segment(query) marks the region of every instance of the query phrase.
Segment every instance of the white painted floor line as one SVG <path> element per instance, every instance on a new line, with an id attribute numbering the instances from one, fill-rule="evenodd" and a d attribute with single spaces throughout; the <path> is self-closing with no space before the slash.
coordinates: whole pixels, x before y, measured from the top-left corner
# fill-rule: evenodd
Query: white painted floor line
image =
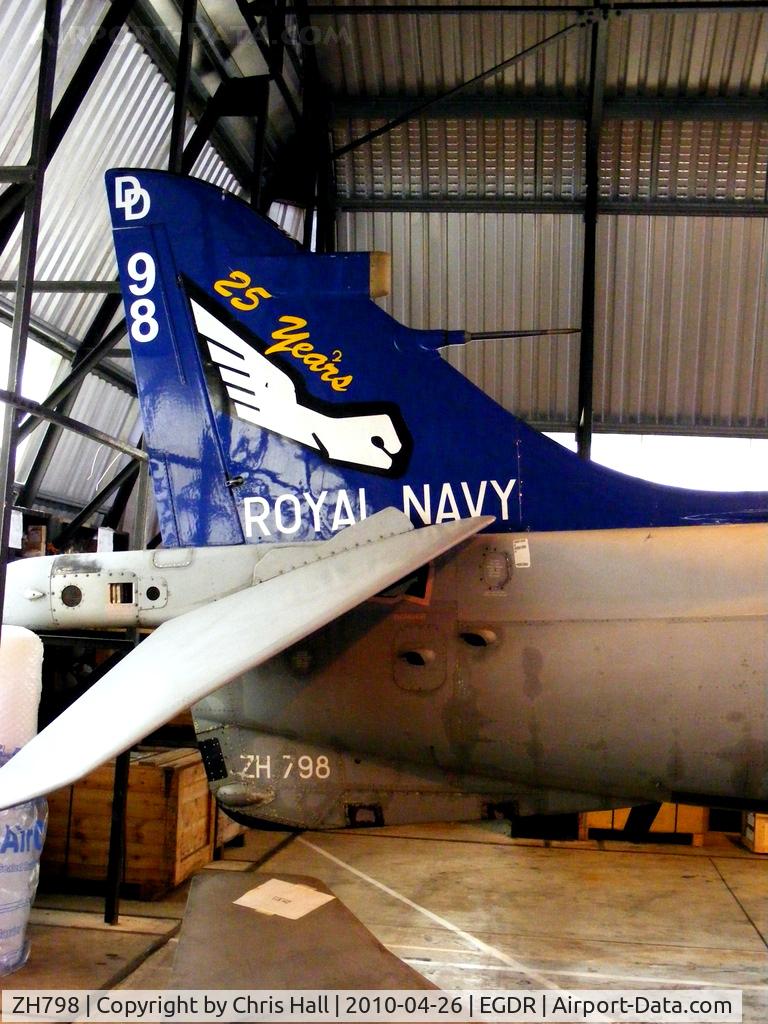
<path id="1" fill-rule="evenodd" d="M 457 948 L 453 948 L 429 946 L 417 946 L 408 944 L 394 943 L 385 943 L 386 947 L 392 950 L 411 950 L 435 953 L 448 953 L 456 955 L 466 955 L 467 953 L 474 954 L 476 951 Z"/>
<path id="2" fill-rule="evenodd" d="M 461 929 L 448 920 L 421 906 L 397 891 L 357 869 L 301 836 L 298 841 L 334 863 L 350 872 L 369 884 L 410 907 L 440 926 L 448 930 L 476 949 L 504 963 L 508 968 L 527 977 L 539 988 L 547 989 L 560 988 L 557 984 L 553 983 L 549 977 L 527 967 L 519 961 Z"/>
<path id="3" fill-rule="evenodd" d="M 625 986 L 631 988 L 634 983 L 650 984 L 663 987 L 668 985 L 718 989 L 733 988 L 768 993 L 768 985 L 752 985 L 739 983 L 735 985 L 729 985 L 721 981 L 705 981 L 701 979 L 672 978 L 659 976 L 631 976 L 597 972 L 564 970 L 550 970 L 547 975 L 632 983 Z M 447 968 L 478 971 L 513 972 L 513 968 L 492 964 L 451 962 L 436 960 L 432 961 L 414 956 L 403 958 L 406 962 L 428 966 L 435 969 Z M 407 947 L 387 946 L 391 949 L 417 947 Z"/>

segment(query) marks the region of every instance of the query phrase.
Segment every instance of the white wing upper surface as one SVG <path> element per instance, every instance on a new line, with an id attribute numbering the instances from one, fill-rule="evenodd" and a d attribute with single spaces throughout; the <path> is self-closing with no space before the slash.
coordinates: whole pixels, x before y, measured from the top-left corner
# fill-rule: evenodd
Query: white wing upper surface
<path id="1" fill-rule="evenodd" d="M 482 529 L 493 520 L 483 516 L 372 539 L 370 524 L 363 523 L 344 532 L 352 543 L 356 535 L 361 541 L 339 551 L 339 539 L 329 542 L 328 555 L 164 623 L 0 769 L 0 808 L 16 804 L 70 783 L 139 740 L 177 713 L 251 668 L 257 666 Z"/>

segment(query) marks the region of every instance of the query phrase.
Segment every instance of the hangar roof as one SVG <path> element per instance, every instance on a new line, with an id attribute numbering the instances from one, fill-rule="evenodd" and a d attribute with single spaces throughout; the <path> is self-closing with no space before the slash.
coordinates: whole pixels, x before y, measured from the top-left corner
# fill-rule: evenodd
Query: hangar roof
<path id="1" fill-rule="evenodd" d="M 189 172 L 273 206 L 283 224 L 309 240 L 313 217 L 320 247 L 330 245 L 327 223 L 333 219 L 338 248 L 385 248 L 394 252 L 393 292 L 385 307 L 412 326 L 464 327 L 481 333 L 573 328 L 574 334 L 479 341 L 447 357 L 507 407 L 545 429 L 574 429 L 580 415 L 580 373 L 586 362 L 581 339 L 591 334 L 594 429 L 768 436 L 768 3 L 648 0 L 633 3 L 479 2 L 292 3 L 198 0 L 184 101 L 181 135 L 188 145 L 202 125 L 209 129 Z M 31 337 L 60 353 L 56 382 L 120 319 L 120 311 L 97 318 L 114 287 L 115 271 L 101 178 L 109 165 L 168 166 L 177 85 L 180 81 L 183 0 L 64 0 L 53 98 L 61 136 L 45 175 L 36 280 L 77 282 L 69 291 L 34 293 Z M 116 493 L 101 494 L 129 462 L 84 437 L 39 426 L 17 464 L 21 503 L 75 509 L 97 497 L 95 508 L 108 508 Z M 3 64 L 0 167 L 17 168 L 30 160 L 44 0 L 12 0 L 0 7 L 0 54 Z M 117 337 L 66 401 L 66 414 L 135 445 L 140 433 L 124 339 Z M 0 280 L 16 278 L 22 232 L 16 182 L 0 194 Z M 584 269 L 594 277 L 592 326 L 585 324 Z M 6 285 L 0 315 L 10 320 L 13 296 Z M 335 178 L 328 182 L 329 146 L 335 150 Z"/>

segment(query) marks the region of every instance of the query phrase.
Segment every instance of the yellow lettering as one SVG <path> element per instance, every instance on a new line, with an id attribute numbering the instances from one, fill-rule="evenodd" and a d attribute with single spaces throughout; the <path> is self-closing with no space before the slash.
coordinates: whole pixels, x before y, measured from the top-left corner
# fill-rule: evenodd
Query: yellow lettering
<path id="1" fill-rule="evenodd" d="M 272 332 L 272 338 L 278 341 L 301 341 L 310 337 L 309 331 L 303 332 L 301 329 L 307 326 L 307 321 L 302 318 L 285 315 L 279 318 L 279 322 L 289 325 L 278 329 Z"/>
<path id="2" fill-rule="evenodd" d="M 267 290 L 259 286 L 246 289 L 245 294 L 249 301 L 247 302 L 242 299 L 237 297 L 230 300 L 233 307 L 243 311 L 250 311 L 258 307 L 261 298 L 270 298 L 273 296 Z"/>
<path id="3" fill-rule="evenodd" d="M 322 380 L 330 384 L 333 389 L 340 392 L 346 391 L 353 380 L 352 375 L 339 376 L 339 370 L 325 355 L 315 350 L 311 342 L 307 341 L 310 337 L 309 331 L 303 329 L 307 327 L 307 321 L 299 317 L 286 315 L 279 317 L 279 322 L 285 325 L 273 331 L 271 337 L 275 342 L 265 350 L 265 355 L 281 352 L 287 352 L 302 362 L 313 372 L 320 374 Z M 339 362 L 342 357 L 342 351 L 337 349 L 333 351 L 334 362 Z"/>
<path id="4" fill-rule="evenodd" d="M 315 353 L 304 356 L 303 361 L 313 372 L 319 372 L 326 366 L 327 362 L 326 357 L 320 353 Z"/>
<path id="5" fill-rule="evenodd" d="M 232 293 L 232 289 L 240 289 L 248 287 L 251 282 L 251 278 L 244 272 L 237 270 L 231 271 L 228 279 L 217 280 L 213 286 L 215 291 L 224 297 L 229 298 Z"/>
<path id="6" fill-rule="evenodd" d="M 266 349 L 265 354 L 266 356 L 275 352 L 289 351 L 290 352 L 294 343 L 290 338 L 277 342 Z"/>

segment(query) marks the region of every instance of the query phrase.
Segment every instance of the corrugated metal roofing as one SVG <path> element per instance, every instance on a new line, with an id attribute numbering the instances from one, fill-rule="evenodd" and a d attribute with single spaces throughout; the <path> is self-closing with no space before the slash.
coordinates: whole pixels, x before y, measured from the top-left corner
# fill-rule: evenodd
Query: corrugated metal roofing
<path id="1" fill-rule="evenodd" d="M 576 22 L 576 16 L 560 13 L 515 15 L 473 13 L 459 16 L 450 14 L 340 15 L 312 16 L 321 29 L 318 57 L 323 77 L 334 94 L 358 96 L 437 94 L 468 80 L 522 50 Z M 543 90 L 552 94 L 573 94 L 582 90 L 588 74 L 588 41 L 580 31 L 558 41 L 525 61 L 503 71 L 472 89 L 481 95 L 501 95 L 508 91 L 523 92 Z"/>
<path id="2" fill-rule="evenodd" d="M 612 18 L 610 25 L 606 87 L 608 95 L 697 95 L 710 96 L 757 95 L 765 89 L 768 63 L 768 14 L 759 10 L 733 10 L 688 12 L 635 12 Z"/>
<path id="3" fill-rule="evenodd" d="M 122 30 L 46 173 L 36 273 L 38 279 L 52 278 L 115 281 L 116 271 L 103 175 L 110 166 L 167 167 L 173 96 L 170 86 L 127 29 Z M 33 299 L 32 314 L 69 334 L 81 337 L 103 301 L 99 295 L 37 293 Z M 211 146 L 207 144 L 194 169 L 195 175 L 237 192 L 238 184 Z M 0 260 L 0 277 L 13 278 L 17 270 L 21 223 Z M 26 70 L 16 83 L 13 59 L 0 28 L 0 61 L 13 71 L 8 77 L 19 91 L 27 82 L 33 103 L 34 82 L 29 83 Z M 68 56 L 70 41 L 78 50 L 85 42 L 76 25 L 64 34 L 61 49 L 66 68 L 73 62 Z M 0 162 L 10 162 L 7 148 L 0 148 Z"/>
<path id="4" fill-rule="evenodd" d="M 601 169 L 600 195 L 610 199 L 676 199 L 764 201 L 768 185 L 768 120 L 762 121 L 731 122 L 655 121 L 610 121 L 605 124 L 601 137 L 600 161 Z"/>
<path id="5" fill-rule="evenodd" d="M 337 192 L 340 198 L 371 198 L 475 197 L 499 199 L 504 197 L 576 199 L 584 195 L 584 124 L 573 121 L 468 118 L 412 120 L 341 157 L 336 163 Z M 334 125 L 334 144 L 339 148 L 385 122 L 354 119 Z"/>
<path id="6" fill-rule="evenodd" d="M 50 497 L 78 508 L 87 505 L 100 490 L 122 470 L 130 458 L 104 445 L 69 431 L 63 431 L 57 444 L 55 454 L 41 484 L 41 498 Z M 90 374 L 85 380 L 72 410 L 71 417 L 130 443 L 136 444 L 141 432 L 141 426 L 137 402 L 124 392 Z M 28 452 L 17 474 L 17 480 L 26 481 L 36 446 L 36 440 L 33 434 Z"/>
<path id="7" fill-rule="evenodd" d="M 312 20 L 322 27 L 318 52 L 322 73 L 333 94 L 351 96 L 434 95 L 452 88 L 579 20 L 576 14 L 491 12 L 482 14 L 314 15 Z M 607 58 L 606 95 L 757 95 L 765 89 L 768 57 L 768 15 L 761 10 L 624 12 L 610 17 Z M 585 93 L 589 63 L 589 34 L 582 29 L 564 38 L 472 89 L 484 95 L 525 94 L 571 96 Z"/>
<path id="8" fill-rule="evenodd" d="M 103 174 L 111 166 L 167 167 L 173 100 L 171 87 L 128 29 L 123 28 L 46 172 L 35 278 L 115 281 L 116 270 Z M 0 61 L 5 70 L 0 97 L 8 102 L 0 143 L 0 164 L 21 163 L 28 159 L 39 58 L 39 36 L 43 4 L 37 0 L 30 4 L 0 6 Z M 52 461 L 41 484 L 41 492 L 77 505 L 85 503 L 125 465 L 126 457 L 70 432 L 62 432 Z M 135 399 L 92 374 L 86 378 L 70 415 L 124 440 L 136 431 L 139 415 Z M 57 66 L 56 97 L 65 89 L 107 7 L 105 0 L 70 0 L 64 6 Z M 101 305 L 102 294 L 37 293 L 33 296 L 32 315 L 73 337 L 81 338 Z M 242 189 L 211 144 L 206 144 L 193 170 L 194 175 L 237 193 Z M 22 224 L 0 258 L 0 278 L 16 277 Z M 25 480 L 41 434 L 37 430 L 16 477 Z M 124 372 L 130 365 L 122 358 L 116 363 Z M 189 118 L 187 134 L 195 127 Z M 66 374 L 66 359 L 60 374 Z"/>

